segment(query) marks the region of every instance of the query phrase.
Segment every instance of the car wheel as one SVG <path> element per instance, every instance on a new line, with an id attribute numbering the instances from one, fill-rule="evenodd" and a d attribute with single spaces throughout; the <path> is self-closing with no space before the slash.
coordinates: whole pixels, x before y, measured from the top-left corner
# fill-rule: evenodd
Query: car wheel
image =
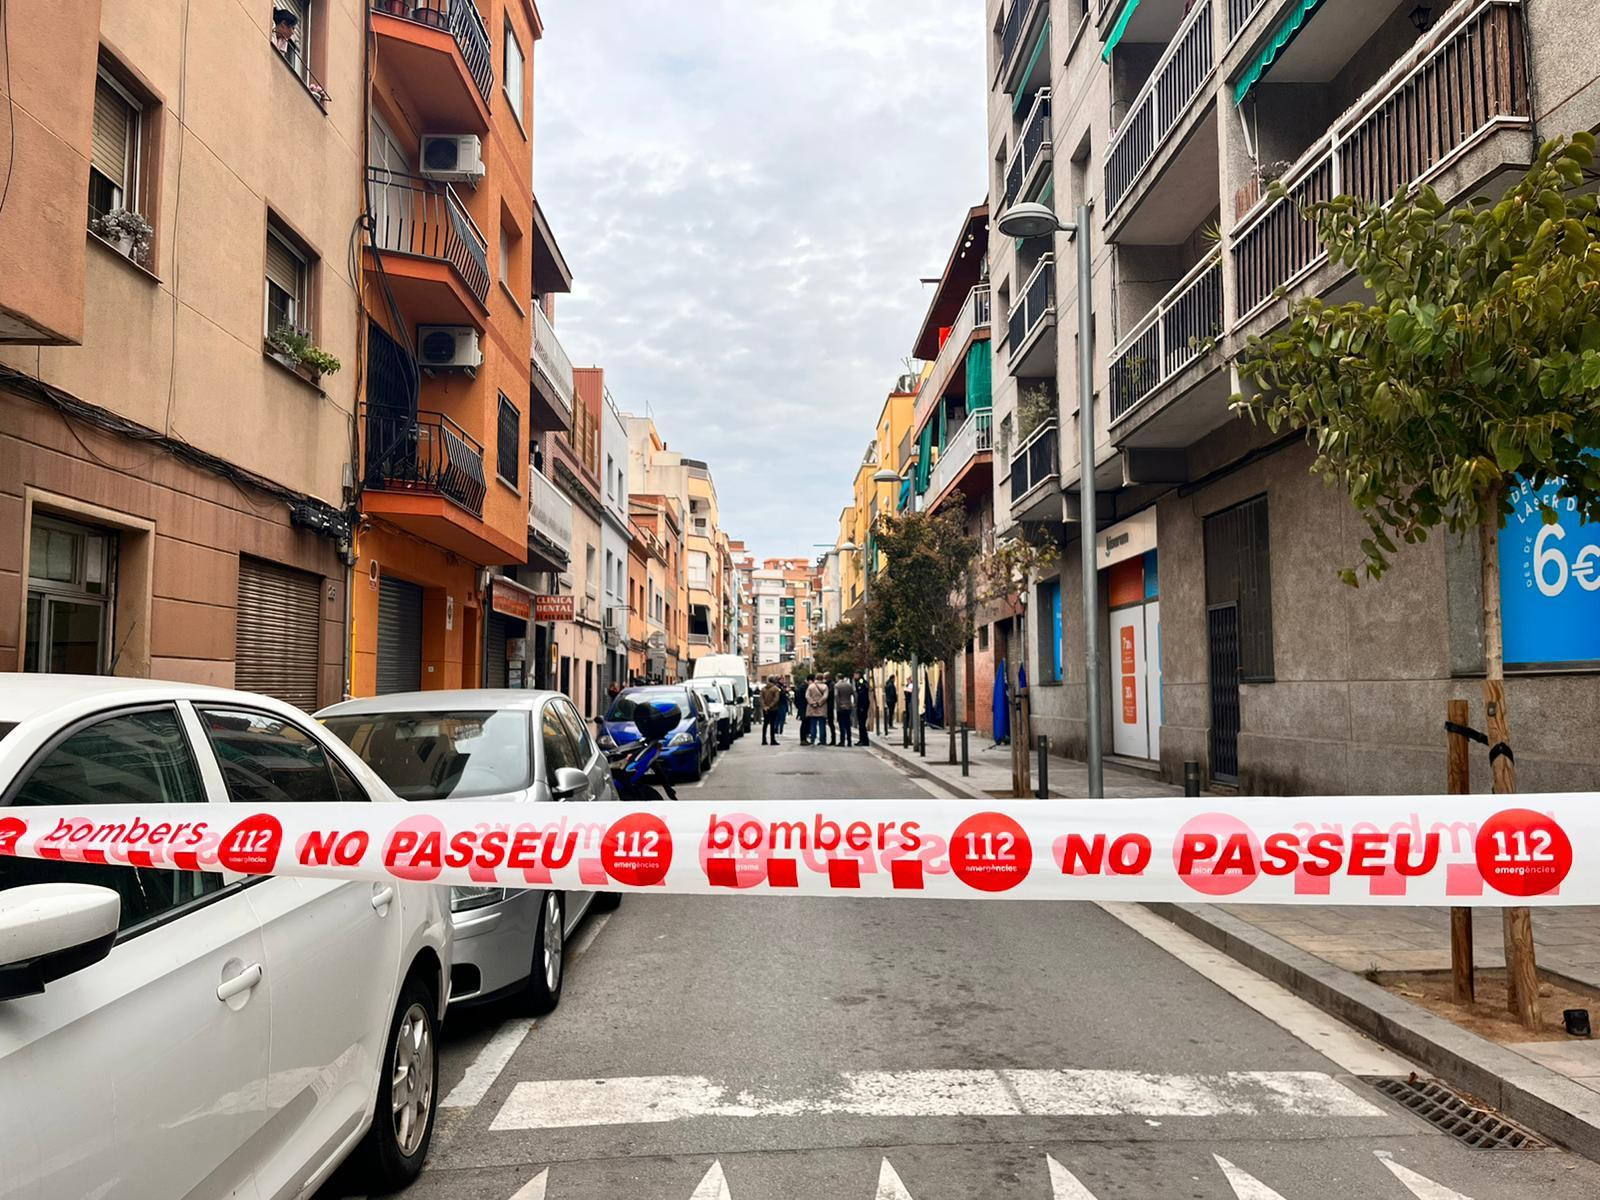
<path id="1" fill-rule="evenodd" d="M 703 751 L 695 758 L 693 766 L 687 774 L 686 778 L 689 783 L 698 782 L 703 776 L 704 772 Z"/>
<path id="2" fill-rule="evenodd" d="M 427 987 L 414 977 L 402 988 L 386 1043 L 373 1121 L 357 1156 L 362 1185 L 372 1192 L 398 1191 L 410 1184 L 420 1174 L 433 1133 L 437 1099 L 437 1002 Z"/>
<path id="3" fill-rule="evenodd" d="M 531 970 L 523 994 L 523 1007 L 536 1016 L 552 1012 L 559 1004 L 564 980 L 565 950 L 564 903 L 560 892 L 550 891 L 543 894 L 532 956 Z"/>
<path id="4" fill-rule="evenodd" d="M 596 890 L 591 906 L 592 911 L 603 912 L 608 912 L 616 910 L 622 902 L 623 894 L 616 890 Z"/>

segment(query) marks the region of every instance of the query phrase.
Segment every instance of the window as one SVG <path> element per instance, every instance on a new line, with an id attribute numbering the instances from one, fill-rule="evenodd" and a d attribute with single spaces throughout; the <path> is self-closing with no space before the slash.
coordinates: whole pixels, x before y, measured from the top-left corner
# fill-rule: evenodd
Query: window
<path id="1" fill-rule="evenodd" d="M 179 806 L 190 805 L 196 815 L 204 818 L 207 799 L 175 709 L 162 707 L 111 715 L 70 733 L 41 759 L 13 796 L 12 804 L 19 807 L 121 803 L 174 805 L 171 839 L 181 845 L 189 824 Z M 92 884 L 112 888 L 121 896 L 120 930 L 129 931 L 222 889 L 220 874 L 82 862 L 0 858 L 0 890 L 32 883 L 61 882 Z"/>
<path id="2" fill-rule="evenodd" d="M 499 399 L 497 430 L 497 475 L 514 490 L 518 489 L 519 465 L 522 459 L 519 410 L 505 394 L 501 393 Z"/>
<path id="3" fill-rule="evenodd" d="M 1061 585 L 1059 578 L 1038 584 L 1035 626 L 1038 632 L 1038 674 L 1040 683 L 1061 683 L 1063 676 L 1063 623 Z"/>
<path id="4" fill-rule="evenodd" d="M 615 559 L 612 551 L 605 551 L 605 589 L 608 594 L 615 594 L 616 590 L 615 583 Z"/>
<path id="5" fill-rule="evenodd" d="M 531 752 L 527 714 L 522 709 L 375 713 L 327 718 L 326 728 L 352 748 L 399 797 L 414 801 L 484 797 L 524 791 L 531 783 Z"/>
<path id="6" fill-rule="evenodd" d="M 503 25 L 503 86 L 513 114 L 521 127 L 526 128 L 523 103 L 524 87 L 524 61 L 523 53 L 517 40 L 508 15 Z"/>
<path id="7" fill-rule="evenodd" d="M 508 229 L 502 224 L 499 234 L 499 274 L 502 284 L 509 288 L 512 275 L 511 266 L 511 236 Z"/>
<path id="8" fill-rule="evenodd" d="M 98 675 L 113 666 L 109 647 L 114 586 L 116 534 L 38 514 L 30 528 L 24 671 Z"/>
<path id="9" fill-rule="evenodd" d="M 310 331 L 311 325 L 308 302 L 310 269 L 308 255 L 296 246 L 290 236 L 269 217 L 266 240 L 264 336 L 270 338 L 282 328 Z"/>
<path id="10" fill-rule="evenodd" d="M 1230 604 L 1238 606 L 1240 680 L 1247 682 L 1268 682 L 1274 678 L 1274 668 L 1269 535 L 1267 497 L 1261 496 L 1204 518 L 1206 601 L 1208 609 Z"/>
<path id="11" fill-rule="evenodd" d="M 585 545 L 585 581 L 587 594 L 591 597 L 595 597 L 598 593 L 597 566 L 596 548 L 592 545 Z"/>
<path id="12" fill-rule="evenodd" d="M 594 756 L 594 745 L 587 727 L 570 703 L 558 701 L 547 706 L 556 709 L 578 754 L 580 767 L 589 762 Z"/>
<path id="13" fill-rule="evenodd" d="M 102 67 L 97 75 L 94 102 L 88 204 L 91 223 L 116 208 L 139 212 L 139 178 L 142 105 Z"/>
<path id="14" fill-rule="evenodd" d="M 606 470 L 608 493 L 610 499 L 614 501 L 617 499 L 617 479 L 614 467 L 614 458 L 610 455 L 606 455 Z"/>
<path id="15" fill-rule="evenodd" d="M 201 709 L 200 716 L 220 765 L 230 800 L 236 803 L 332 803 L 343 799 L 336 788 L 327 752 L 310 734 L 293 724 L 268 713 L 240 710 Z"/>

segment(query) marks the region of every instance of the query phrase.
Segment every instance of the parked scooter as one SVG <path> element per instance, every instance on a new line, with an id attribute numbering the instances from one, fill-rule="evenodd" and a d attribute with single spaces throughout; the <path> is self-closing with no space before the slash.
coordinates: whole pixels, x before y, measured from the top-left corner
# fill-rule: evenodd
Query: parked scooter
<path id="1" fill-rule="evenodd" d="M 607 756 L 619 799 L 626 803 L 654 803 L 663 799 L 678 800 L 668 773 L 660 767 L 663 756 L 663 744 L 681 722 L 682 715 L 678 706 L 669 702 L 640 703 L 633 713 L 633 722 L 640 734 L 640 740 L 608 750 Z"/>

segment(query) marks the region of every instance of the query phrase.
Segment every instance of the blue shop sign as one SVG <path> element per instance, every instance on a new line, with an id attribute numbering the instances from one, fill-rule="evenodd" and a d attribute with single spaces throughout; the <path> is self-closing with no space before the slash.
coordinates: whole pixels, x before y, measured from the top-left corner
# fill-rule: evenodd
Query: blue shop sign
<path id="1" fill-rule="evenodd" d="M 1600 666 L 1600 524 L 1583 524 L 1571 500 L 1556 497 L 1559 484 L 1552 481 L 1540 492 L 1524 481 L 1511 497 L 1515 507 L 1500 535 L 1500 559 L 1505 661 L 1507 665 Z M 1560 519 L 1554 524 L 1544 524 L 1540 503 L 1553 504 Z"/>

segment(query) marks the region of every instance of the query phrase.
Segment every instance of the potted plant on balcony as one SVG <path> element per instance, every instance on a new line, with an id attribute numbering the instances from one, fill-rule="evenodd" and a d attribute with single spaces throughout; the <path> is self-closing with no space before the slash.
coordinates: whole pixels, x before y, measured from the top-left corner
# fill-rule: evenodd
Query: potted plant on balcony
<path id="1" fill-rule="evenodd" d="M 89 225 L 90 230 L 124 256 L 141 266 L 146 265 L 152 247 L 153 227 L 141 214 L 118 206 L 92 219 Z"/>
<path id="2" fill-rule="evenodd" d="M 336 373 L 343 365 L 337 357 L 315 345 L 308 330 L 282 322 L 267 339 L 267 349 L 269 354 L 313 383 L 319 383 L 322 375 Z"/>

